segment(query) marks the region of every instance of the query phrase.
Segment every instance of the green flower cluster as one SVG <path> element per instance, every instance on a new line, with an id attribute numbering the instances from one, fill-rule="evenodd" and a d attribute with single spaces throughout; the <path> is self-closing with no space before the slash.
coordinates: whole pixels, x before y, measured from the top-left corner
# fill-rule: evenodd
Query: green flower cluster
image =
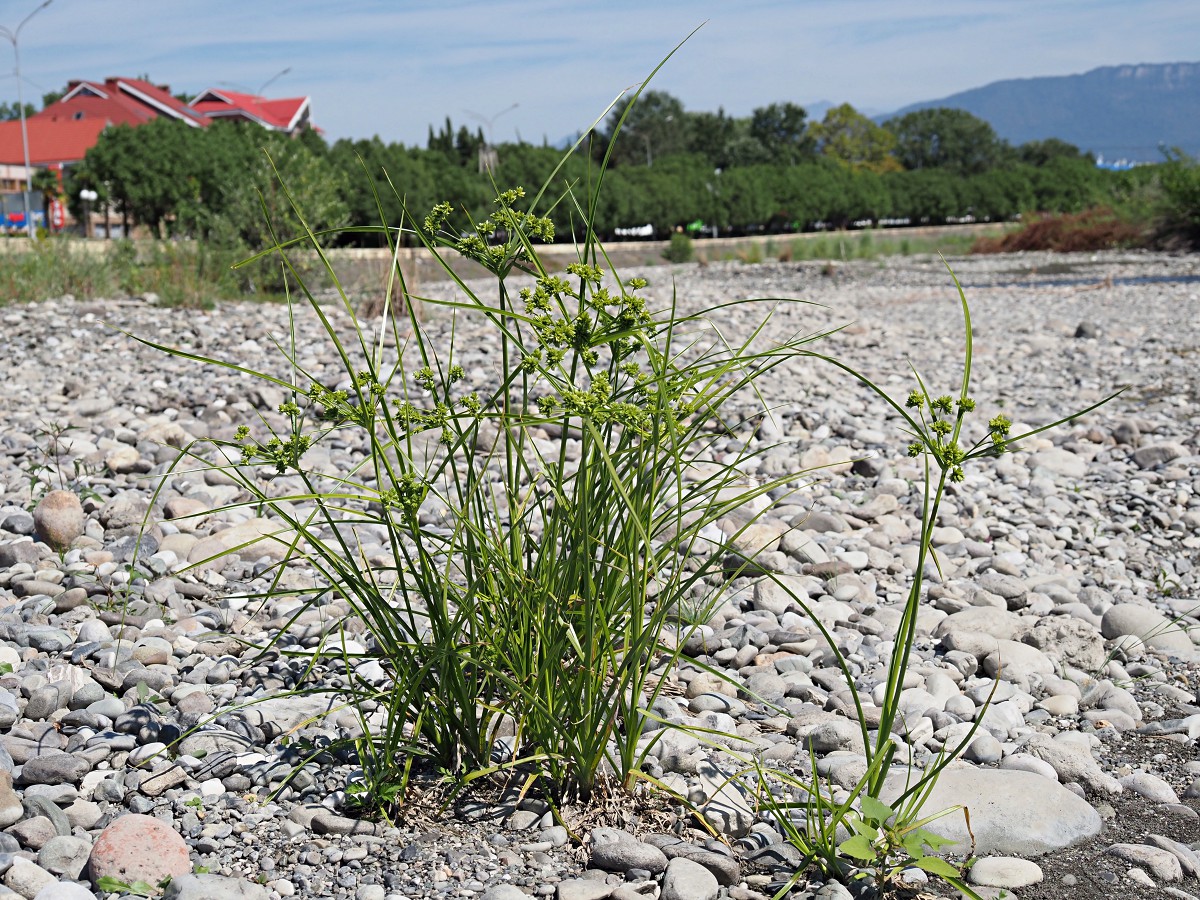
<path id="1" fill-rule="evenodd" d="M 518 187 L 503 192 L 494 200 L 498 208 L 485 220 L 475 223 L 473 233 L 459 238 L 446 233 L 446 225 L 454 210 L 449 203 L 438 203 L 424 219 L 424 229 L 428 239 L 453 246 L 462 255 L 478 262 L 493 273 L 499 273 L 516 261 L 530 261 L 528 242 L 535 239 L 545 243 L 552 243 L 556 234 L 551 219 L 519 210 L 514 207 L 517 201 L 525 197 L 525 189 Z M 489 241 L 502 232 L 505 239 L 495 244 Z"/>
<path id="2" fill-rule="evenodd" d="M 962 397 L 956 400 L 947 394 L 931 399 L 923 391 L 913 390 L 908 395 L 905 407 L 917 410 L 925 428 L 908 447 L 908 456 L 916 457 L 927 451 L 933 455 L 942 469 L 948 471 L 951 482 L 962 482 L 965 476 L 962 463 L 979 455 L 982 444 L 978 444 L 969 451 L 963 449 L 958 441 L 965 414 L 975 411 L 976 403 L 971 397 Z M 992 445 L 986 449 L 987 455 L 998 455 L 1007 448 L 1007 439 L 1012 422 L 1002 415 L 998 415 L 989 421 L 989 438 Z"/>
<path id="3" fill-rule="evenodd" d="M 416 516 L 428 492 L 428 485 L 412 472 L 405 472 L 398 477 L 394 488 L 381 491 L 379 495 L 379 503 L 387 509 L 397 509 L 407 516 L 412 517 Z"/>
<path id="4" fill-rule="evenodd" d="M 248 426 L 240 426 L 235 433 L 235 439 L 240 445 L 242 464 L 267 463 L 275 466 L 278 473 L 283 474 L 290 468 L 298 468 L 301 459 L 312 443 L 311 437 L 295 432 L 285 439 L 275 436 L 264 443 L 249 440 L 250 432 Z"/>

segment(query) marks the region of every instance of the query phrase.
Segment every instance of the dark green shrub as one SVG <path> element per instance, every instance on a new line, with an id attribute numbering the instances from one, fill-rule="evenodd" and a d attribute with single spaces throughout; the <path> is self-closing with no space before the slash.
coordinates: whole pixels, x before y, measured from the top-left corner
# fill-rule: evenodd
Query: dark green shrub
<path id="1" fill-rule="evenodd" d="M 673 263 L 685 263 L 694 260 L 694 242 L 689 236 L 682 232 L 676 232 L 672 234 L 669 246 L 663 253 L 664 258 Z"/>

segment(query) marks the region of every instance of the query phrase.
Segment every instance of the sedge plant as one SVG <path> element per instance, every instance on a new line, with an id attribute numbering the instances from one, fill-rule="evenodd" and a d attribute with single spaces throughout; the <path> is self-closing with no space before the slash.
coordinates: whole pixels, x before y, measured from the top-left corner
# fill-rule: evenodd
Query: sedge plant
<path id="1" fill-rule="evenodd" d="M 289 299 L 290 335 L 278 344 L 285 374 L 260 371 L 151 343 L 166 352 L 243 373 L 287 392 L 276 417 L 242 425 L 232 438 L 189 446 L 187 455 L 223 469 L 252 498 L 245 504 L 279 524 L 272 539 L 316 572 L 327 588 L 306 600 L 294 617 L 337 596 L 367 628 L 366 648 L 333 633 L 323 651 L 347 670 L 340 692 L 362 715 L 361 733 L 352 743 L 363 776 L 353 791 L 360 806 L 387 812 L 407 799 L 416 771 L 441 775 L 459 788 L 501 769 L 536 783 L 557 806 L 653 780 L 643 765 L 662 720 L 653 710 L 688 634 L 677 613 L 722 587 L 730 544 L 712 537 L 716 523 L 796 478 L 795 472 L 761 484 L 745 479 L 748 457 L 712 451 L 732 427 L 725 412 L 731 398 L 755 397 L 755 381 L 801 353 L 814 334 L 759 347 L 769 316 L 744 341 L 728 341 L 714 323 L 727 308 L 684 314 L 674 300 L 654 309 L 639 278 L 618 279 L 594 234 L 603 163 L 590 184 L 560 196 L 503 189 L 487 216 L 471 217 L 447 203 L 377 228 L 394 249 L 403 236 L 423 244 L 457 288 L 455 299 L 412 298 L 396 265 L 384 296 L 404 299 L 399 316 L 384 315 L 377 331 L 363 327 L 315 235 L 271 247 L 297 291 Z M 296 249 L 317 254 L 352 325 L 348 338 L 291 264 Z M 578 259 L 560 272 L 546 269 L 537 248 L 555 237 L 547 211 L 561 202 L 573 213 Z M 360 448 L 361 464 L 334 473 L 305 464 L 315 446 L 332 441 Z M 314 327 L 337 363 L 332 374 L 306 370 L 298 347 Z M 468 376 L 460 332 L 471 329 L 469 348 L 492 347 L 493 377 L 482 381 Z M 470 257 L 488 273 L 491 291 L 454 274 L 453 255 Z M 295 652 L 284 628 L 271 644 L 280 653 Z M 364 549 L 369 535 L 382 536 L 382 551 Z M 298 221 L 304 222 L 301 202 L 289 196 Z"/>

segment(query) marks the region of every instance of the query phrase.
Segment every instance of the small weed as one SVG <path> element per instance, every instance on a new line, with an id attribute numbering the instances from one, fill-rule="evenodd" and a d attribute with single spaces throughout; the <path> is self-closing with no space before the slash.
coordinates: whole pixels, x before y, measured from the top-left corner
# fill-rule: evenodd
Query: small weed
<path id="1" fill-rule="evenodd" d="M 71 459 L 71 471 L 67 472 L 60 461 L 66 450 L 63 438 L 78 428 L 60 422 L 47 422 L 34 431 L 43 440 L 37 445 L 42 458 L 30 464 L 28 471 L 30 498 L 28 509 L 33 510 L 45 494 L 56 487 L 60 490 L 76 492 L 82 499 L 100 499 L 100 495 L 89 485 L 89 479 L 97 475 L 98 471 L 78 458 Z"/>

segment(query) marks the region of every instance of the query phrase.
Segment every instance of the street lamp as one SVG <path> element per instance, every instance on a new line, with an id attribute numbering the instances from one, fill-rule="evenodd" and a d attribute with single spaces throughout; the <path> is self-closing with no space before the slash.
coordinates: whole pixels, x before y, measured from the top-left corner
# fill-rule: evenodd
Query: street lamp
<path id="1" fill-rule="evenodd" d="M 486 125 L 488 134 L 487 141 L 489 147 L 493 145 L 492 138 L 492 131 L 494 122 L 506 113 L 518 108 L 519 104 L 515 102 L 505 109 L 489 118 L 485 117 L 478 113 L 468 110 L 463 110 L 467 115 L 477 120 Z"/>
<path id="2" fill-rule="evenodd" d="M 53 0 L 45 0 L 20 22 L 14 31 L 0 25 L 0 35 L 9 41 L 13 47 L 18 95 L 18 103 L 23 145 L 26 182 L 23 198 L 25 221 L 28 235 L 31 239 L 35 236 L 30 211 L 30 195 L 32 188 L 32 180 L 30 154 L 20 70 L 19 48 L 18 43 L 21 30 L 36 14 L 50 5 Z"/>
<path id="3" fill-rule="evenodd" d="M 86 188 L 79 191 L 78 195 L 83 204 L 84 214 L 83 218 L 84 234 L 85 239 L 91 237 L 91 203 L 98 199 L 98 193 L 90 189 Z"/>
<path id="4" fill-rule="evenodd" d="M 463 110 L 468 116 L 485 124 L 487 128 L 487 137 L 485 145 L 479 149 L 479 170 L 480 174 L 487 170 L 495 169 L 498 165 L 498 158 L 492 141 L 493 133 L 493 125 L 496 120 L 505 114 L 517 108 L 520 104 L 515 103 L 489 118 L 469 110 Z"/>
<path id="5" fill-rule="evenodd" d="M 263 96 L 263 91 L 270 85 L 285 75 L 291 72 L 292 67 L 288 66 L 270 78 L 261 85 L 255 93 L 256 96 Z"/>

